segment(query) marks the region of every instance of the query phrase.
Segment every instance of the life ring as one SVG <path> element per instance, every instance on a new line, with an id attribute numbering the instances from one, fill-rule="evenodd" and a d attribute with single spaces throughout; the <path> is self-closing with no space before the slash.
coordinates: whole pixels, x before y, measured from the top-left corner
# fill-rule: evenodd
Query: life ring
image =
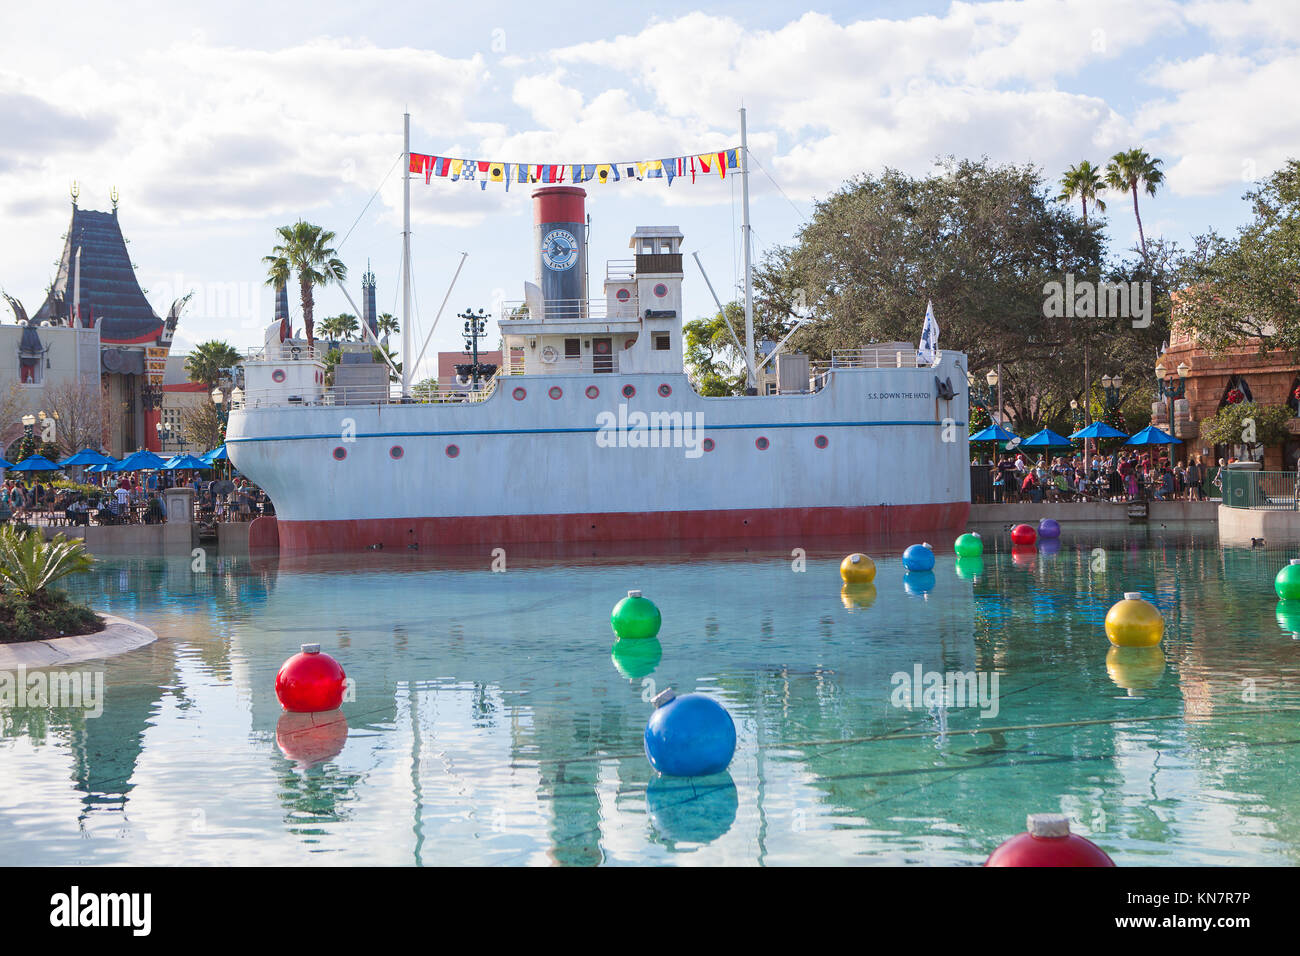
<path id="1" fill-rule="evenodd" d="M 553 346 L 547 345 L 542 349 L 541 354 L 542 361 L 548 364 L 556 362 L 559 356 L 558 350 Z"/>

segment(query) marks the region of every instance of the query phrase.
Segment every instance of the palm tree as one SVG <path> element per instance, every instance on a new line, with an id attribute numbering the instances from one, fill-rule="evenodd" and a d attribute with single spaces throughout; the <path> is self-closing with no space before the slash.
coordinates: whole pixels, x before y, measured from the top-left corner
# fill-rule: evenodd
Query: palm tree
<path id="1" fill-rule="evenodd" d="M 330 245 L 335 240 L 335 233 L 301 220 L 291 226 L 283 226 L 276 229 L 281 241 L 263 261 L 268 269 L 267 284 L 274 287 L 289 281 L 292 273 L 297 272 L 305 327 L 309 348 L 314 346 L 313 312 L 314 308 L 313 288 L 333 281 L 341 283 L 347 276 L 346 268 Z"/>
<path id="2" fill-rule="evenodd" d="M 191 381 L 204 383 L 210 389 L 216 386 L 223 376 L 221 370 L 233 368 L 243 360 L 238 350 L 224 341 L 212 340 L 197 345 L 186 359 L 185 366 Z"/>
<path id="3" fill-rule="evenodd" d="M 344 313 L 336 317 L 338 334 L 345 340 L 350 340 L 359 333 L 360 329 L 358 319 L 353 315 Z"/>
<path id="4" fill-rule="evenodd" d="M 376 321 L 378 331 L 381 336 L 385 336 L 399 332 L 400 328 L 398 320 L 392 314 L 384 313 L 377 316 Z"/>
<path id="5" fill-rule="evenodd" d="M 1106 204 L 1098 195 L 1104 187 L 1100 171 L 1088 161 L 1084 160 L 1067 170 L 1060 181 L 1062 188 L 1057 200 L 1068 203 L 1078 196 L 1082 205 L 1082 219 L 1086 228 L 1088 220 L 1088 204 L 1091 200 L 1096 211 L 1105 212 Z"/>
<path id="6" fill-rule="evenodd" d="M 1121 192 L 1132 193 L 1135 216 L 1139 232 L 1140 248 L 1144 261 L 1148 261 L 1147 248 L 1138 207 L 1138 193 L 1140 185 L 1152 197 L 1164 180 L 1164 174 L 1157 168 L 1163 163 L 1161 159 L 1151 157 L 1142 149 L 1134 148 L 1114 155 L 1106 167 L 1106 182 L 1109 187 Z"/>

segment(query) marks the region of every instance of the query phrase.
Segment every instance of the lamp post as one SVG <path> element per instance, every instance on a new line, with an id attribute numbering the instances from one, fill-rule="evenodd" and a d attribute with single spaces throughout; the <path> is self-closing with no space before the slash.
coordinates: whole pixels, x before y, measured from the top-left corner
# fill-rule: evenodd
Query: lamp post
<path id="1" fill-rule="evenodd" d="M 996 391 L 997 413 L 996 422 L 999 426 L 1003 426 L 1003 409 L 1001 375 L 1001 363 L 998 363 L 995 369 L 991 369 L 985 376 L 987 384 L 991 390 L 996 387 Z"/>
<path id="2" fill-rule="evenodd" d="M 478 341 L 485 336 L 487 317 L 484 309 L 480 308 L 476 313 L 468 307 L 465 313 L 460 313 L 457 317 L 464 320 L 462 333 L 465 344 L 464 351 L 471 354 L 472 363 L 455 365 L 457 374 L 471 378 L 471 389 L 477 392 L 481 378 L 489 378 L 497 371 L 497 367 L 490 363 L 480 363 L 478 356 Z"/>
<path id="3" fill-rule="evenodd" d="M 1169 374 L 1167 369 L 1162 360 L 1158 360 L 1155 370 L 1156 377 L 1158 382 L 1158 395 L 1166 400 L 1168 415 L 1167 420 L 1171 434 L 1174 438 L 1175 425 L 1173 404 L 1175 400 L 1183 397 L 1185 393 L 1186 381 L 1191 369 L 1185 362 L 1178 365 L 1175 374 Z M 1171 445 L 1170 456 L 1172 462 L 1173 450 Z"/>

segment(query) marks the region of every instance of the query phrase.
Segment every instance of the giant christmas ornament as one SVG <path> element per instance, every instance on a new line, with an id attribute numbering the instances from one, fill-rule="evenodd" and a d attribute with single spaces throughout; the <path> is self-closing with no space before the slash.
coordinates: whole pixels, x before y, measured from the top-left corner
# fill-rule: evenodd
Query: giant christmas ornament
<path id="1" fill-rule="evenodd" d="M 321 653 L 320 644 L 303 644 L 300 652 L 287 660 L 276 675 L 275 686 L 276 696 L 286 710 L 301 713 L 313 713 L 334 710 L 341 706 L 344 694 L 346 675 L 340 663 L 327 654 Z"/>
<path id="2" fill-rule="evenodd" d="M 656 709 L 648 722 L 644 735 L 645 752 L 653 767 L 663 775 L 681 777 L 704 776 L 721 772 L 727 768 L 735 752 L 736 736 L 734 722 L 724 707 L 710 697 L 694 693 L 677 697 L 670 688 L 655 698 Z"/>
<path id="3" fill-rule="evenodd" d="M 871 558 L 861 553 L 856 553 L 846 556 L 843 560 L 840 567 L 841 577 L 845 583 L 854 584 L 863 584 L 872 582 L 876 574 L 876 567 Z"/>
<path id="4" fill-rule="evenodd" d="M 1027 820 L 1027 831 L 1008 840 L 995 849 L 985 863 L 985 867 L 1114 867 L 1114 863 L 1104 851 L 1091 841 L 1070 832 L 1068 818 L 1059 814 L 1030 814 Z"/>
<path id="5" fill-rule="evenodd" d="M 660 629 L 662 621 L 661 613 L 654 603 L 643 597 L 641 590 L 629 590 L 626 597 L 620 600 L 612 610 L 610 621 L 614 634 L 621 639 L 632 640 L 652 638 L 656 637 Z"/>
<path id="6" fill-rule="evenodd" d="M 1110 642 L 1117 647 L 1150 647 L 1159 644 L 1163 636 L 1164 622 L 1159 610 L 1138 592 L 1126 592 L 1123 599 L 1111 607 L 1105 618 L 1104 627 Z"/>
<path id="7" fill-rule="evenodd" d="M 1283 600 L 1295 600 L 1300 599 L 1300 559 L 1291 559 L 1290 563 L 1282 568 L 1275 577 L 1274 585 L 1277 596 Z"/>

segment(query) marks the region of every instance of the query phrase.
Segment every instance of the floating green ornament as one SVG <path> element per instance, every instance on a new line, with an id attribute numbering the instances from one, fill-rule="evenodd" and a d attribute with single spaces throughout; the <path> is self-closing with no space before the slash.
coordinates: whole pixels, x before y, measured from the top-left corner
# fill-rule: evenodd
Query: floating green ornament
<path id="1" fill-rule="evenodd" d="M 959 557 L 977 557 L 982 556 L 984 548 L 981 535 L 968 532 L 961 535 L 956 539 L 954 546 L 955 553 Z"/>
<path id="2" fill-rule="evenodd" d="M 611 624 L 614 634 L 621 639 L 640 639 L 656 637 L 660 629 L 662 620 L 660 611 L 654 603 L 643 597 L 640 590 L 629 590 L 627 596 L 616 604 L 611 614 Z"/>
<path id="3" fill-rule="evenodd" d="M 1300 600 L 1300 559 L 1291 559 L 1290 563 L 1279 571 L 1275 579 L 1275 589 L 1277 596 L 1283 600 Z"/>

